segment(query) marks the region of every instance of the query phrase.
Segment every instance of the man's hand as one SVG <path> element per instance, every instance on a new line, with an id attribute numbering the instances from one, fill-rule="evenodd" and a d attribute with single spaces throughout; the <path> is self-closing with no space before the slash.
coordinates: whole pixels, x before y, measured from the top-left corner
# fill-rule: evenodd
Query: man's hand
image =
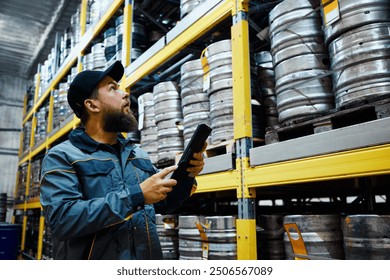
<path id="1" fill-rule="evenodd" d="M 206 150 L 207 146 L 207 142 L 205 142 L 203 146 L 201 151 L 198 153 L 194 153 L 192 158 L 189 163 L 191 165 L 187 168 L 187 172 L 189 172 L 189 176 L 191 177 L 195 177 L 203 170 L 204 164 L 203 152 Z"/>
<path id="2" fill-rule="evenodd" d="M 140 185 L 141 189 L 143 193 L 145 204 L 151 204 L 156 203 L 166 198 L 168 193 L 172 191 L 172 187 L 176 185 L 177 181 L 173 179 L 169 179 L 165 178 L 167 175 L 177 169 L 177 166 L 170 166 L 155 174 L 144 181 Z"/>

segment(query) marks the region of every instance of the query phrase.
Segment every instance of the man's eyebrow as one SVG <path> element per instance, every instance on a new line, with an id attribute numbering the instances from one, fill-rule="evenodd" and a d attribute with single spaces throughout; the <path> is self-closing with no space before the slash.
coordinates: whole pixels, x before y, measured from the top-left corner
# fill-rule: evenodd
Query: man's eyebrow
<path id="1" fill-rule="evenodd" d="M 116 86 L 117 87 L 120 85 L 118 83 L 114 81 L 110 81 L 108 84 L 108 85 L 112 85 L 111 84 Z"/>

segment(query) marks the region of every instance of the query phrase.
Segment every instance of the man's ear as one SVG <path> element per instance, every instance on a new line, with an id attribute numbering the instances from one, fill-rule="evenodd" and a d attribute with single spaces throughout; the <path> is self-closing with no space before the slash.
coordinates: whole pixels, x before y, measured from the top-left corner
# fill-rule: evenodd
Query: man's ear
<path id="1" fill-rule="evenodd" d="M 91 112 L 96 113 L 100 112 L 100 110 L 99 105 L 100 105 L 98 100 L 96 99 L 86 99 L 85 101 L 84 99 L 84 104 L 85 108 Z"/>

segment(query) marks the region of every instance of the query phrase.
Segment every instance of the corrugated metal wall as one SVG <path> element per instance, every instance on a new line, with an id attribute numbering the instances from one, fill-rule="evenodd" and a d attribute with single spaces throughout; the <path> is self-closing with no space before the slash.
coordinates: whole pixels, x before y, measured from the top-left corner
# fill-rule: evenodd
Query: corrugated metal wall
<path id="1" fill-rule="evenodd" d="M 22 125 L 23 103 L 24 95 L 26 91 L 27 81 L 23 79 L 11 76 L 4 75 L 0 77 L 0 192 L 5 193 L 9 196 L 13 196 L 17 169 L 18 165 L 18 156 L 20 133 Z"/>

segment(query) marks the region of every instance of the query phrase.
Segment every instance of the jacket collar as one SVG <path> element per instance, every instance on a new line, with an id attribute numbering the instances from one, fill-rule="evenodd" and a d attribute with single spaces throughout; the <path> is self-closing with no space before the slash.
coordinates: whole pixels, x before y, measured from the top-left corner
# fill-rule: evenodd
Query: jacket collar
<path id="1" fill-rule="evenodd" d="M 89 136 L 85 131 L 85 129 L 81 127 L 76 127 L 69 135 L 69 139 L 72 144 L 78 148 L 87 152 L 90 153 L 96 152 L 97 150 L 101 149 L 101 145 L 107 145 L 96 141 Z M 121 133 L 118 133 L 118 140 L 121 144 L 121 146 L 123 146 L 127 144 L 127 143 L 131 141 L 131 139 L 125 139 Z"/>

